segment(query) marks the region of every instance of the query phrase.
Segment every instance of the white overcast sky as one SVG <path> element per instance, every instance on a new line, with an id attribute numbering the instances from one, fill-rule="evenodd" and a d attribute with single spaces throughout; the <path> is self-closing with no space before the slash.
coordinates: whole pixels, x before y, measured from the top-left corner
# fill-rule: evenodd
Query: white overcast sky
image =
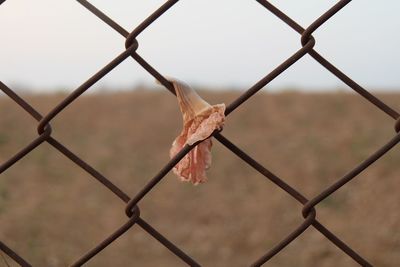
<path id="1" fill-rule="evenodd" d="M 139 36 L 139 54 L 164 75 L 176 77 L 191 84 L 212 87 L 232 87 L 246 89 L 264 76 L 301 47 L 299 35 L 254 0 L 181 0 L 171 9 Z M 97 18 L 77 2 L 72 0 L 8 0 L 0 6 L 0 80 L 11 86 L 23 86 L 37 90 L 74 89 L 123 51 L 125 39 Z M 400 89 L 399 59 L 400 35 L 400 1 L 354 0 L 314 33 L 317 43 L 315 49 L 360 84 L 369 89 Z M 289 87 L 311 90 L 329 88 L 348 88 L 307 55 L 269 85 L 272 90 Z M 130 0 L 90 0 L 96 6 L 130 31 L 165 1 L 157 0 L 134 1 Z M 276 0 L 271 2 L 305 27 L 338 1 L 329 0 Z M 94 86 L 111 88 L 132 87 L 137 83 L 153 84 L 153 78 L 140 67 L 133 59 L 129 58 Z"/>

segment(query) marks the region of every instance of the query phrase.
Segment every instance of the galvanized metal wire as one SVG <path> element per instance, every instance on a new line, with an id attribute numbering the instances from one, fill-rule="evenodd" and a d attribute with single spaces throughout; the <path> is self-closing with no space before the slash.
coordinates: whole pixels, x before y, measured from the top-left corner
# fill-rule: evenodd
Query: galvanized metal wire
<path id="1" fill-rule="evenodd" d="M 173 85 L 159 72 L 137 53 L 138 44 L 137 37 L 150 25 L 176 4 L 180 0 L 169 0 L 131 31 L 126 30 L 92 4 L 85 0 L 76 0 L 84 7 L 120 34 L 126 38 L 125 49 L 108 64 L 91 77 L 64 99 L 48 113 L 43 115 L 38 112 L 27 102 L 6 85 L 0 81 L 0 88 L 4 93 L 38 122 L 38 137 L 8 160 L 0 165 L 0 174 L 45 142 L 49 144 L 106 187 L 127 205 L 125 211 L 128 218 L 126 222 L 107 238 L 95 247 L 76 260 L 71 266 L 82 266 L 94 257 L 122 235 L 126 234 L 135 224 L 162 244 L 184 262 L 191 266 L 202 266 L 198 262 L 155 229 L 140 216 L 140 202 L 190 150 L 194 148 L 198 143 L 185 147 L 173 158 L 135 195 L 131 197 L 111 181 L 57 140 L 52 135 L 51 121 L 80 96 L 127 58 L 131 57 L 151 75 L 163 84 L 167 90 L 175 94 Z M 366 90 L 328 61 L 314 49 L 315 40 L 312 34 L 322 25 L 348 4 L 351 0 L 340 0 L 305 29 L 283 12 L 266 0 L 256 0 L 266 11 L 272 13 L 300 35 L 301 39 L 301 47 L 292 55 L 227 106 L 226 112 L 227 116 L 235 110 L 282 73 L 307 54 L 356 92 L 390 117 L 394 119 L 395 131 L 394 137 L 357 166 L 313 198 L 307 199 L 303 194 L 270 171 L 233 143 L 220 132 L 214 132 L 212 136 L 229 150 L 296 200 L 303 205 L 302 214 L 303 222 L 283 239 L 272 248 L 266 248 L 266 253 L 248 265 L 255 266 L 260 266 L 266 263 L 310 227 L 314 228 L 357 263 L 362 266 L 373 266 L 367 260 L 339 238 L 316 219 L 317 212 L 316 207 L 319 203 L 334 193 L 384 155 L 400 141 L 400 114 Z M 32 266 L 29 262 L 0 240 L 0 250 L 21 266 Z M 0 0 L 1 5 L 5 0 Z"/>

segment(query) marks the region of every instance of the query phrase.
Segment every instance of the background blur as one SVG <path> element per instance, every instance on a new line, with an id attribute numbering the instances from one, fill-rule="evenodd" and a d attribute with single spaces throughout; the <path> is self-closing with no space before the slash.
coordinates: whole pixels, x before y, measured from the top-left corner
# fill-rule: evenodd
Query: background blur
<path id="1" fill-rule="evenodd" d="M 309 57 L 306 56 L 229 116 L 223 134 L 261 163 L 309 198 L 318 194 L 383 145 L 394 135 L 393 120 L 357 95 Z M 207 183 L 196 187 L 180 181 L 171 173 L 140 204 L 143 218 L 204 266 L 245 266 L 262 255 L 302 222 L 301 206 L 289 196 L 251 168 L 218 143 L 214 141 L 213 162 Z M 240 0 L 202 1 L 182 0 L 139 36 L 139 53 L 163 74 L 179 78 L 194 86 L 209 103 L 229 103 L 300 48 L 300 37 L 256 2 Z M 36 266 L 67 266 L 126 222 L 123 203 L 91 177 L 47 144 L 43 144 L 0 176 L 0 239 Z M 52 121 L 54 137 L 81 157 L 130 195 L 137 193 L 169 160 L 168 153 L 172 140 L 179 134 L 182 122 L 176 99 L 161 87 L 155 87 L 153 78 L 129 58 L 93 87 Z M 19 92 L 44 115 L 78 86 L 124 50 L 124 39 L 75 1 L 25 0 L 9 0 L 0 6 L 0 80 Z M 400 23 L 397 17 L 400 6 L 399 1 L 353 1 L 316 32 L 316 50 L 361 85 L 374 92 L 394 109 L 399 110 L 400 96 L 397 91 L 400 84 L 397 65 L 400 55 L 396 52 L 400 39 L 396 34 Z M 396 266 L 400 260 L 399 168 L 400 150 L 396 147 L 379 161 L 333 195 L 318 205 L 318 219 L 375 266 Z M 174 255 L 143 231 L 135 226 L 90 262 L 87 266 L 184 266 Z M 358 266 L 314 229 L 309 229 L 265 266 Z M 0 95 L 0 163 L 4 162 L 36 137 L 36 122 L 8 98 Z M 90 1 L 126 28 L 132 29 L 165 1 L 119 1 Z M 301 1 L 270 1 L 305 27 L 337 1 L 305 0 Z"/>
<path id="2" fill-rule="evenodd" d="M 300 36 L 294 31 L 255 1 L 239 0 L 185 0 L 178 3 L 138 37 L 139 45 L 138 53 L 163 74 L 178 77 L 191 83 L 209 87 L 245 89 L 252 85 L 300 48 Z M 110 61 L 124 49 L 124 38 L 80 5 L 77 1 L 65 0 L 13 0 L 4 2 L 0 9 L 0 35 L 1 41 L 0 58 L 3 63 L 0 68 L 2 82 L 23 86 L 38 91 L 52 91 L 56 88 L 69 91 L 76 87 Z M 400 26 L 398 16 L 400 1 L 390 0 L 384 2 L 363 0 L 351 2 L 313 34 L 317 41 L 315 49 L 362 85 L 378 89 L 396 89 L 400 83 L 397 67 L 400 57 L 396 51 L 400 44 L 400 36 L 396 34 Z M 306 90 L 323 90 L 347 87 L 307 56 L 270 84 L 270 91 L 291 87 Z M 135 27 L 164 2 L 163 0 L 125 1 L 92 0 L 94 4 L 129 31 Z M 315 0 L 277 0 L 271 2 L 298 22 L 301 26 L 306 27 L 338 1 L 332 0 L 319 1 Z M 131 59 L 126 61 L 103 79 L 93 88 L 129 88 L 137 84 L 153 85 L 153 78 Z"/>

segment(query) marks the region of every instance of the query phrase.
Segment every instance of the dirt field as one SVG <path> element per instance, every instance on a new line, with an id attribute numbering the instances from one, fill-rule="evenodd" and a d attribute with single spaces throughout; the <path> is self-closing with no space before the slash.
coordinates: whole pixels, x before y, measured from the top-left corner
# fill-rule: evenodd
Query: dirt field
<path id="1" fill-rule="evenodd" d="M 288 92 L 277 94 L 260 93 L 229 116 L 223 134 L 310 199 L 342 176 L 394 136 L 394 121 L 358 96 L 345 93 L 311 94 Z M 295 200 L 240 160 L 215 140 L 213 152 L 213 165 L 208 174 L 209 182 L 196 187 L 180 181 L 171 173 L 140 203 L 143 218 L 204 266 L 247 266 L 278 242 L 302 222 L 301 207 Z M 43 144 L 0 176 L 0 239 L 35 266 L 68 266 L 127 221 L 124 211 L 125 205 L 110 192 L 48 144 Z M 52 122 L 53 136 L 132 196 L 140 190 L 168 160 L 168 153 L 172 140 L 180 131 L 182 121 L 175 98 L 167 92 L 151 91 L 132 92 L 83 96 Z M 332 196 L 317 206 L 317 216 L 329 229 L 376 266 L 398 266 L 400 259 L 400 147 L 395 147 L 392 151 Z M 134 227 L 90 262 L 86 266 L 106 267 L 139 266 L 186 266 L 179 259 L 138 227 Z M 316 230 L 309 228 L 303 235 L 265 265 L 282 267 L 305 266 L 358 266 L 346 255 L 329 242 Z M 0 96 L 0 162 L 2 163 L 36 137 L 36 122 L 7 98 Z M 34 107 L 45 113 L 61 100 L 64 95 L 26 96 Z M 234 92 L 215 93 L 201 92 L 211 103 L 230 102 L 239 94 Z M 400 95 L 380 95 L 396 109 L 400 111 Z M 9 259 L 10 266 L 17 266 Z M 0 266 L 5 266 L 0 257 Z"/>

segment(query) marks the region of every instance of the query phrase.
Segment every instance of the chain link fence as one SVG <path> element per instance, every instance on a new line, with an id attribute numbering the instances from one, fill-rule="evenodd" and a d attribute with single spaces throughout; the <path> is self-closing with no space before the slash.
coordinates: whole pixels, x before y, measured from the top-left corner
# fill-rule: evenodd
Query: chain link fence
<path id="1" fill-rule="evenodd" d="M 0 89 L 18 105 L 38 121 L 38 137 L 0 166 L 1 174 L 33 150 L 45 142 L 49 144 L 106 187 L 122 201 L 126 203 L 125 212 L 128 218 L 126 222 L 107 238 L 74 262 L 71 266 L 82 266 L 117 239 L 128 232 L 132 226 L 136 224 L 144 231 L 157 240 L 185 263 L 191 266 L 200 266 L 202 265 L 161 234 L 140 216 L 139 203 L 190 150 L 194 148 L 199 142 L 190 146 L 186 146 L 173 158 L 134 196 L 129 196 L 121 189 L 52 136 L 51 121 L 93 85 L 126 59 L 132 58 L 171 92 L 175 94 L 173 85 L 137 53 L 138 43 L 136 38 L 150 25 L 176 4 L 180 0 L 171 0 L 167 1 L 133 30 L 129 32 L 119 25 L 109 17 L 86 0 L 76 0 L 83 6 L 117 32 L 126 38 L 125 45 L 126 49 L 108 64 L 87 80 L 48 113 L 43 115 L 38 112 L 27 102 L 6 85 L 0 81 Z M 367 260 L 344 242 L 317 220 L 316 206 L 325 199 L 345 185 L 386 153 L 400 141 L 400 114 L 358 84 L 328 61 L 314 49 L 315 43 L 312 33 L 348 4 L 352 0 L 341 0 L 305 29 L 269 2 L 264 0 L 256 0 L 266 11 L 272 13 L 300 35 L 302 47 L 292 55 L 227 106 L 226 115 L 232 113 L 265 86 L 304 56 L 308 54 L 330 72 L 360 95 L 396 121 L 395 126 L 396 133 L 393 138 L 353 169 L 319 194 L 308 200 L 303 194 L 267 169 L 233 143 L 219 131 L 214 132 L 212 136 L 233 153 L 280 188 L 303 205 L 302 214 L 304 221 L 275 246 L 271 248 L 266 248 L 266 253 L 253 261 L 250 266 L 260 266 L 266 263 L 302 234 L 308 227 L 313 227 L 355 262 L 362 266 L 373 266 Z M 32 266 L 29 262 L 0 240 L 0 249 L 12 259 L 21 266 Z M 0 4 L 6 0 L 0 0 Z"/>

